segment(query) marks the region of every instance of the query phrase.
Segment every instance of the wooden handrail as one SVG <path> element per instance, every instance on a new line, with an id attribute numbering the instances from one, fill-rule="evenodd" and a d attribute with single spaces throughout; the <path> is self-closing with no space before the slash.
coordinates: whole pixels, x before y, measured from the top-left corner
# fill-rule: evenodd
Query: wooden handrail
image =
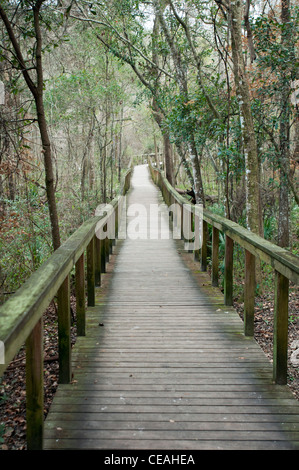
<path id="1" fill-rule="evenodd" d="M 59 383 L 68 383 L 71 379 L 70 301 L 70 273 L 75 265 L 76 269 L 75 281 L 78 325 L 77 332 L 79 336 L 85 334 L 85 278 L 87 283 L 87 289 L 88 305 L 94 305 L 95 285 L 100 283 L 100 273 L 105 271 L 105 265 L 109 257 L 111 240 L 100 240 L 94 232 L 108 225 L 112 206 L 116 215 L 115 220 L 115 230 L 117 234 L 119 206 L 130 185 L 131 168 L 124 175 L 119 195 L 108 205 L 102 209 L 102 215 L 90 218 L 37 269 L 12 297 L 0 307 L 0 339 L 4 352 L 5 363 L 0 365 L 0 376 L 4 373 L 10 362 L 24 344 L 26 344 L 26 391 L 27 441 L 28 449 L 41 449 L 43 438 L 43 361 L 42 340 L 43 336 L 42 315 L 54 297 L 57 295 L 58 311 Z M 87 275 L 85 276 L 85 250 L 86 254 Z"/>
<path id="2" fill-rule="evenodd" d="M 232 305 L 233 301 L 233 247 L 235 242 L 245 249 L 245 281 L 244 304 L 244 335 L 253 336 L 254 332 L 254 319 L 255 277 L 256 257 L 272 266 L 275 272 L 275 298 L 274 321 L 273 358 L 273 381 L 278 384 L 287 384 L 288 322 L 288 305 L 289 281 L 299 285 L 299 257 L 251 232 L 238 224 L 203 208 L 202 238 L 203 242 L 201 249 L 201 271 L 207 271 L 207 229 L 208 225 L 212 226 L 212 286 L 218 286 L 218 273 L 219 231 L 223 232 L 225 236 L 224 305 Z M 155 183 L 161 190 L 165 201 L 168 206 L 176 203 L 180 206 L 189 205 L 192 213 L 194 205 L 175 190 L 166 179 L 160 170 L 154 168 L 149 159 L 149 167 L 152 178 Z"/>

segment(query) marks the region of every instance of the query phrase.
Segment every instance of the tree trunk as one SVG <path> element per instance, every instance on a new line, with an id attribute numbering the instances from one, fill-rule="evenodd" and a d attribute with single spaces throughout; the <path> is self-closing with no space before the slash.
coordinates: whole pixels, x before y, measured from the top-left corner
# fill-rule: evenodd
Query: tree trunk
<path id="1" fill-rule="evenodd" d="M 60 234 L 55 194 L 54 178 L 52 160 L 51 145 L 49 137 L 47 125 L 44 108 L 43 95 L 44 82 L 43 81 L 42 50 L 42 39 L 40 26 L 39 13 L 41 2 L 37 3 L 34 9 L 34 24 L 36 39 L 36 63 L 37 83 L 36 92 L 34 96 L 36 105 L 38 122 L 42 144 L 44 157 L 45 178 L 47 198 L 50 217 L 52 236 L 52 240 L 54 251 L 60 246 Z"/>
<path id="2" fill-rule="evenodd" d="M 171 149 L 171 145 L 169 135 L 168 133 L 164 133 L 163 136 L 164 149 L 165 163 L 165 174 L 166 178 L 173 187 L 174 185 L 174 180 L 173 165 L 173 161 Z"/>
<path id="3" fill-rule="evenodd" d="M 188 102 L 188 87 L 186 75 L 183 67 L 181 63 L 181 57 L 179 49 L 177 48 L 173 38 L 166 24 L 163 14 L 163 7 L 160 0 L 155 0 L 154 3 L 155 13 L 160 23 L 163 32 L 170 49 L 172 58 L 173 59 L 175 72 L 181 96 L 184 97 L 185 102 Z M 194 187 L 193 187 L 196 199 L 196 203 L 204 204 L 205 199 L 204 196 L 204 192 L 202 182 L 201 169 L 195 142 L 194 135 L 192 134 L 187 137 L 187 142 L 193 173 Z"/>
<path id="4" fill-rule="evenodd" d="M 243 56 L 242 41 L 242 21 L 243 17 L 242 4 L 241 0 L 237 0 L 230 3 L 231 16 L 230 21 L 232 44 L 232 55 L 237 97 L 240 109 L 242 134 L 244 147 L 245 163 L 246 201 L 247 228 L 263 237 L 263 227 L 261 222 L 260 173 L 256 139 L 251 109 L 250 94 Z"/>
<path id="5" fill-rule="evenodd" d="M 154 97 L 152 103 L 153 112 L 153 116 L 159 127 L 161 131 L 163 137 L 163 141 L 165 161 L 165 175 L 170 184 L 173 185 L 174 183 L 174 178 L 173 163 L 171 151 L 171 147 L 169 135 L 164 128 L 163 123 L 163 115 Z"/>
<path id="6" fill-rule="evenodd" d="M 46 190 L 47 198 L 51 227 L 53 247 L 55 251 L 60 245 L 60 235 L 57 210 L 56 205 L 54 181 L 50 140 L 49 138 L 47 124 L 45 116 L 43 98 L 43 89 L 44 85 L 43 78 L 42 51 L 42 39 L 39 16 L 41 6 L 44 0 L 39 0 L 32 6 L 34 18 L 34 26 L 36 42 L 35 49 L 35 57 L 36 63 L 35 67 L 37 84 L 32 80 L 27 69 L 21 50 L 20 45 L 14 33 L 12 25 L 9 20 L 3 7 L 0 4 L 0 15 L 5 26 L 14 51 L 24 78 L 27 85 L 34 98 L 36 106 L 38 123 L 43 150 Z"/>
<path id="7" fill-rule="evenodd" d="M 288 79 L 282 75 L 281 78 L 281 104 L 280 127 L 279 135 L 280 141 L 280 181 L 279 204 L 278 237 L 278 245 L 284 247 L 289 246 L 289 196 L 287 175 L 289 175 L 290 169 L 290 116 L 291 112 L 290 107 L 290 89 L 291 85 Z M 281 9 L 281 19 L 283 27 L 281 38 L 282 47 L 288 49 L 291 47 L 290 29 L 286 25 L 290 21 L 289 0 L 282 0 Z"/>

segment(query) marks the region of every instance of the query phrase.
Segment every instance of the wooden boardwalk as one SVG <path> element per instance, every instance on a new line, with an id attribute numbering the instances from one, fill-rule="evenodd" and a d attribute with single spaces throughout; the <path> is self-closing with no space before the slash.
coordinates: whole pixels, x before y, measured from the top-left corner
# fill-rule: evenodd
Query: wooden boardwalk
<path id="1" fill-rule="evenodd" d="M 242 321 L 233 309 L 224 306 L 221 292 L 214 288 L 213 298 L 200 290 L 196 281 L 178 253 L 179 242 L 167 237 L 168 215 L 165 211 L 161 230 L 165 239 L 135 239 L 130 232 L 125 240 L 117 242 L 113 259 L 113 273 L 104 275 L 111 278 L 107 295 L 97 290 L 97 306 L 88 309 L 86 337 L 79 337 L 73 351 L 73 382 L 68 385 L 60 385 L 45 424 L 44 449 L 172 449 L 177 451 L 190 450 L 262 450 L 299 448 L 299 405 L 286 387 L 272 384 L 272 366 L 254 340 L 244 337 Z M 127 205 L 142 204 L 149 210 L 150 204 L 162 203 L 160 193 L 150 181 L 146 166 L 135 167 Z M 133 212 L 128 218 L 128 231 L 137 218 Z"/>

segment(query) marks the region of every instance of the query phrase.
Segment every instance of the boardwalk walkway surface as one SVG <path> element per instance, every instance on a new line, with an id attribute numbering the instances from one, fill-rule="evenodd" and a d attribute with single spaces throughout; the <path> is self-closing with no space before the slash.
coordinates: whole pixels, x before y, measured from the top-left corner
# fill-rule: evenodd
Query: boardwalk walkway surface
<path id="1" fill-rule="evenodd" d="M 73 351 L 73 382 L 68 385 L 60 385 L 45 424 L 44 449 L 137 449 L 210 450 L 223 449 L 238 450 L 295 449 L 299 444 L 299 405 L 285 386 L 272 385 L 272 366 L 254 340 L 244 337 L 242 321 L 232 308 L 224 307 L 221 294 L 212 300 L 202 292 L 178 253 L 178 242 L 172 239 L 135 239 L 128 233 L 127 239 L 117 242 L 113 271 L 107 295 L 103 297 L 99 288 L 96 306 L 88 310 L 86 337 L 79 337 Z M 143 204 L 149 211 L 149 205 L 161 203 L 160 193 L 149 179 L 147 166 L 135 167 L 127 203 L 128 209 L 133 204 Z M 162 231 L 168 226 L 168 213 L 164 213 Z M 136 214 L 128 214 L 129 228 L 136 219 Z"/>

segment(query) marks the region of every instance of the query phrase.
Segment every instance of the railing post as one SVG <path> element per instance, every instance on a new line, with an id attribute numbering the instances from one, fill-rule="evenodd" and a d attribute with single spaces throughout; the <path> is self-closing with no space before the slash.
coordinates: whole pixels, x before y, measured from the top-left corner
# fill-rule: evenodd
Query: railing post
<path id="1" fill-rule="evenodd" d="M 187 225 L 186 229 L 187 233 L 187 243 L 189 247 L 188 252 L 190 253 L 194 250 L 190 249 L 190 245 L 192 242 L 192 236 L 191 238 L 192 229 L 193 215 L 191 210 L 187 210 L 186 212 L 188 213 Z"/>
<path id="2" fill-rule="evenodd" d="M 62 284 L 58 291 L 58 339 L 59 361 L 59 383 L 69 383 L 71 379 L 71 335 L 70 326 L 71 328 L 70 319 L 70 279 L 68 275 Z"/>
<path id="3" fill-rule="evenodd" d="M 287 363 L 288 341 L 288 307 L 289 285 L 289 280 L 279 272 L 275 271 L 275 295 L 274 318 L 274 327 L 273 350 L 273 376 L 275 383 L 282 385 L 287 384 Z"/>
<path id="4" fill-rule="evenodd" d="M 115 208 L 115 213 L 114 211 L 115 217 L 115 232 L 114 245 L 116 244 L 116 240 L 118 237 L 119 218 L 119 200 L 118 198 L 118 203 L 116 207 Z"/>
<path id="5" fill-rule="evenodd" d="M 96 235 L 95 237 L 95 285 L 100 286 L 101 284 L 101 241 Z"/>
<path id="6" fill-rule="evenodd" d="M 100 248 L 101 266 L 101 273 L 105 273 L 106 271 L 106 242 L 104 238 L 102 238 L 101 241 Z M 104 228 L 103 226 L 103 232 L 104 230 L 105 226 Z"/>
<path id="7" fill-rule="evenodd" d="M 199 261 L 200 259 L 200 248 L 198 247 L 199 248 L 196 247 L 197 243 L 197 239 L 198 240 L 200 235 L 199 230 L 200 232 L 200 227 L 198 221 L 198 217 L 196 213 L 196 206 L 194 209 L 194 212 L 192 212 L 192 230 L 194 234 L 194 242 L 195 246 L 194 251 L 194 259 L 195 261 Z"/>
<path id="8" fill-rule="evenodd" d="M 85 302 L 86 302 L 85 295 L 85 257 L 83 253 L 80 257 L 76 263 L 75 272 L 75 279 L 76 301 L 76 306 L 77 328 L 77 336 L 85 336 L 85 317 L 86 313 Z"/>
<path id="9" fill-rule="evenodd" d="M 202 237 L 201 256 L 201 270 L 203 271 L 207 271 L 207 248 L 208 230 L 208 226 L 207 222 L 203 220 L 202 231 Z"/>
<path id="10" fill-rule="evenodd" d="M 182 204 L 180 204 L 181 214 L 180 212 L 181 220 L 181 240 L 184 240 L 184 205 Z"/>
<path id="11" fill-rule="evenodd" d="M 109 262 L 110 248 L 110 242 L 108 234 L 108 223 L 105 225 L 106 237 L 103 241 L 105 245 L 105 262 L 107 263 Z"/>
<path id="12" fill-rule="evenodd" d="M 87 296 L 88 306 L 94 306 L 95 304 L 95 251 L 94 247 L 95 243 L 94 239 L 95 237 L 93 236 L 87 247 Z"/>
<path id="13" fill-rule="evenodd" d="M 219 283 L 219 230 L 215 227 L 213 225 L 212 234 L 212 286 L 217 287 L 218 287 Z"/>
<path id="14" fill-rule="evenodd" d="M 181 208 L 180 204 L 175 201 L 173 207 L 174 214 L 173 221 L 173 234 L 175 239 L 181 239 L 181 229 L 182 231 L 181 224 Z"/>
<path id="15" fill-rule="evenodd" d="M 245 250 L 245 280 L 244 303 L 244 332 L 245 336 L 254 336 L 254 316 L 255 294 L 255 289 L 256 285 L 255 280 L 255 256 L 247 250 Z"/>
<path id="16" fill-rule="evenodd" d="M 43 444 L 44 403 L 43 369 L 43 321 L 40 319 L 30 334 L 26 341 L 26 410 L 27 432 L 27 444 L 28 450 L 42 450 Z"/>
<path id="17" fill-rule="evenodd" d="M 233 241 L 230 237 L 226 235 L 225 238 L 225 261 L 224 284 L 224 289 L 225 305 L 229 306 L 233 306 Z"/>
<path id="18" fill-rule="evenodd" d="M 108 233 L 108 251 L 109 255 L 112 254 L 113 249 L 113 245 L 114 241 L 111 233 L 110 232 L 112 226 L 111 225 L 111 220 L 113 220 L 114 216 L 114 214 L 111 214 L 108 221 L 108 228 L 109 226 Z M 108 260 L 109 262 L 109 257 Z"/>

